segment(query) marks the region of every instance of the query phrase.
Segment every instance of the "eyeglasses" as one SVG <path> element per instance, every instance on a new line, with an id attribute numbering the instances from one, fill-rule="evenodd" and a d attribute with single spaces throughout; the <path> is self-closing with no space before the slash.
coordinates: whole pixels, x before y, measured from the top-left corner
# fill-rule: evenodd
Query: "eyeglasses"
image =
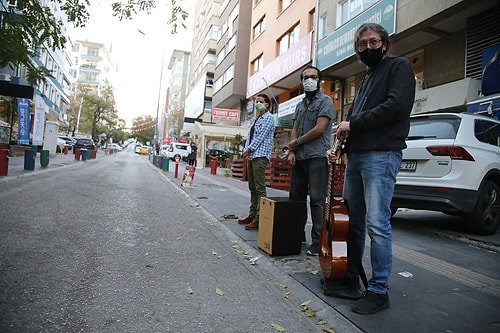
<path id="1" fill-rule="evenodd" d="M 310 78 L 314 80 L 318 79 L 318 75 L 312 75 L 308 76 L 303 76 L 303 81 L 304 81 Z"/>
<path id="2" fill-rule="evenodd" d="M 368 46 L 371 48 L 377 48 L 379 47 L 382 40 L 383 39 L 374 39 L 376 38 L 366 41 L 362 41 L 358 42 L 358 49 L 359 51 L 363 51 L 367 49 L 367 45 Z"/>

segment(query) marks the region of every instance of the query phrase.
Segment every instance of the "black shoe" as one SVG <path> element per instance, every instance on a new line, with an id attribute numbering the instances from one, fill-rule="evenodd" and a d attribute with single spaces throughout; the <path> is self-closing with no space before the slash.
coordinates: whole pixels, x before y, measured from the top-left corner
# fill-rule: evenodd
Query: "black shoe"
<path id="1" fill-rule="evenodd" d="M 306 252 L 307 255 L 314 256 L 318 256 L 318 244 L 316 243 L 312 243 L 309 247 Z"/>
<path id="2" fill-rule="evenodd" d="M 362 298 L 364 294 L 361 288 L 358 277 L 353 278 L 347 277 L 341 280 L 321 280 L 324 295 L 336 297 L 356 300 Z"/>
<path id="3" fill-rule="evenodd" d="M 389 308 L 390 304 L 388 294 L 379 294 L 369 291 L 368 291 L 362 299 L 358 300 L 355 304 L 351 306 L 351 310 L 356 313 L 363 314 L 374 314 L 382 310 Z"/>

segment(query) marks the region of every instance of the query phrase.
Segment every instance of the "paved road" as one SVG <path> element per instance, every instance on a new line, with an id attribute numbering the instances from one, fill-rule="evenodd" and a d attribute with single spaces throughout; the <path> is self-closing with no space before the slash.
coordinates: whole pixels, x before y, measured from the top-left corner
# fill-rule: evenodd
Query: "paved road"
<path id="1" fill-rule="evenodd" d="M 96 161 L 84 162 L 65 161 L 52 159 L 44 178 L 69 179 L 87 169 L 95 170 L 81 183 L 87 196 L 97 196 L 97 211 L 91 215 L 94 221 L 110 220 L 111 228 L 96 236 L 99 244 L 136 235 L 147 235 L 160 247 L 161 256 L 145 247 L 143 255 L 135 258 L 128 248 L 136 248 L 139 243 L 132 241 L 118 249 L 128 250 L 117 256 L 111 247 L 102 258 L 108 258 L 108 266 L 113 262 L 108 257 L 116 256 L 122 261 L 112 266 L 116 272 L 121 270 L 115 267 L 134 263 L 134 279 L 124 280 L 114 289 L 115 282 L 110 282 L 100 290 L 106 296 L 110 291 L 129 290 L 129 298 L 140 299 L 144 292 L 132 283 L 142 276 L 139 258 L 155 258 L 151 267 L 142 262 L 147 272 L 168 262 L 168 269 L 162 269 L 161 273 L 177 278 L 174 283 L 178 303 L 168 301 L 169 308 L 178 306 L 181 311 L 189 307 L 197 311 L 208 311 L 204 306 L 191 303 L 184 293 L 187 285 L 192 286 L 191 275 L 196 274 L 191 267 L 184 268 L 182 262 L 193 255 L 188 240 L 195 239 L 206 243 L 205 234 L 210 234 L 220 242 L 220 247 L 194 249 L 195 256 L 219 261 L 218 256 L 223 253 L 223 258 L 234 258 L 240 266 L 227 269 L 215 264 L 214 279 L 229 284 L 233 282 L 242 287 L 240 298 L 247 298 L 254 293 L 254 283 L 276 297 L 267 303 L 258 297 L 249 301 L 219 302 L 217 306 L 234 308 L 233 320 L 223 327 L 211 321 L 212 313 L 196 322 L 210 332 L 213 328 L 226 332 L 275 331 L 266 319 L 257 327 L 247 322 L 251 318 L 261 318 L 255 307 L 267 313 L 263 318 L 277 319 L 283 311 L 290 320 L 283 325 L 287 332 L 315 331 L 325 327 L 340 332 L 497 332 L 500 324 L 500 263 L 498 249 L 500 244 L 498 235 L 485 237 L 467 236 L 448 224 L 455 222 L 436 214 L 421 214 L 410 211 L 399 211 L 394 220 L 394 261 L 390 293 L 392 308 L 373 316 L 354 315 L 350 310 L 351 302 L 323 296 L 319 286 L 318 260 L 304 254 L 280 257 L 269 257 L 257 248 L 257 231 L 247 231 L 233 219 L 225 219 L 224 215 L 242 216 L 247 212 L 249 200 L 247 183 L 224 176 L 224 169 L 216 175 L 210 175 L 207 169 L 197 169 L 192 187 L 180 187 L 184 165 L 180 163 L 177 179 L 174 172 L 175 164 L 170 163 L 170 171 L 165 172 L 152 165 L 145 156 L 137 156 L 127 150 L 114 156 L 98 156 Z M 36 183 L 29 178 L 38 178 L 35 173 L 14 171 L 20 173 L 0 179 L 0 191 L 24 188 L 13 192 L 20 196 L 30 185 L 20 186 L 24 181 Z M 146 320 L 138 326 L 131 326 L 130 331 L 169 331 Z M 294 326 L 295 321 L 302 323 L 304 316 L 300 304 L 309 300 L 314 316 L 307 320 L 304 327 Z M 141 230 L 151 225 L 161 225 L 161 221 L 178 221 L 173 232 L 167 229 Z M 56 193 L 67 200 L 74 194 L 63 190 L 72 186 L 69 181 Z M 112 321 L 104 330 L 111 331 L 128 321 L 119 316 L 119 322 Z M 158 321 L 158 325 L 170 323 L 166 318 L 141 312 L 141 314 Z M 242 269 L 251 273 L 250 282 L 236 277 Z M 287 196 L 287 192 L 269 189 L 268 196 Z M 74 240 L 77 244 L 87 238 L 77 232 Z M 191 332 L 194 326 L 187 325 L 178 332 Z M 218 319 L 228 317 L 225 311 L 215 313 Z M 112 297 L 108 296 L 109 300 L 102 302 L 101 310 L 111 303 Z M 364 264 L 369 275 L 370 264 L 366 254 Z M 90 306 L 81 310 L 81 314 L 93 313 Z M 108 167 L 104 177 L 93 175 Z M 156 294 L 149 296 L 153 304 L 159 301 Z M 108 321 L 112 311 L 96 323 Z M 255 265 L 249 265 L 249 259 L 259 257 Z M 169 236 L 158 239 L 158 233 L 172 235 L 174 240 Z M 106 189 L 92 194 L 92 189 L 102 187 Z M 51 180 L 41 181 L 46 187 L 51 186 Z M 111 208 L 102 208 L 100 202 L 106 202 Z M 70 210 L 63 210 L 65 216 L 73 216 Z M 186 221 L 192 212 L 196 221 Z M 86 226 L 85 219 L 73 217 Z M 86 331 L 95 326 L 84 326 L 81 330 Z M 157 293 L 167 297 L 161 287 Z M 120 228 L 119 219 L 127 222 Z M 411 221 L 422 219 L 418 226 Z M 172 247 L 164 248 L 165 244 L 173 242 Z M 4 230 L 0 230 L 1 234 L 10 239 Z M 90 214 L 78 209 L 80 215 Z M 241 311 L 240 306 L 244 306 L 248 312 Z M 154 314 L 160 313 L 158 308 L 154 308 Z M 21 294 L 28 293 L 23 286 Z M 183 320 L 190 321 L 186 317 L 178 316 Z M 316 325 L 324 320 L 326 324 Z M 120 230 L 121 236 L 114 235 Z"/>

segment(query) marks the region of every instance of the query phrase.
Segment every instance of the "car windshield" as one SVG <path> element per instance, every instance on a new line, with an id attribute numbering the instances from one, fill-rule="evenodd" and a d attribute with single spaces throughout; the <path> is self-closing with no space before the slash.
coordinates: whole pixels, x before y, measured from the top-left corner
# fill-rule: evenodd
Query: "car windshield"
<path id="1" fill-rule="evenodd" d="M 419 117 L 417 118 L 411 119 L 410 130 L 408 135 L 407 140 L 432 139 L 455 139 L 459 126 L 460 122 L 460 118 L 455 117 L 451 118 L 437 118 Z"/>

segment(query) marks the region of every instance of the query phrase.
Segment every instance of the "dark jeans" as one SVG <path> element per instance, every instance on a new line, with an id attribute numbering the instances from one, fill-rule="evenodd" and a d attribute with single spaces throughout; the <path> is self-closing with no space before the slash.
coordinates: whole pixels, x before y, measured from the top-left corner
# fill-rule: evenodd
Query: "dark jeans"
<path id="1" fill-rule="evenodd" d="M 311 232 L 312 242 L 318 244 L 322 227 L 323 209 L 325 202 L 327 186 L 328 162 L 326 158 L 314 158 L 316 159 L 302 160 L 297 161 L 291 170 L 291 181 L 289 195 L 290 201 L 303 201 L 305 206 L 306 198 L 309 193 L 310 201 L 310 207 L 313 226 Z M 306 215 L 296 217 L 300 219 L 305 227 L 307 220 L 307 212 Z"/>

